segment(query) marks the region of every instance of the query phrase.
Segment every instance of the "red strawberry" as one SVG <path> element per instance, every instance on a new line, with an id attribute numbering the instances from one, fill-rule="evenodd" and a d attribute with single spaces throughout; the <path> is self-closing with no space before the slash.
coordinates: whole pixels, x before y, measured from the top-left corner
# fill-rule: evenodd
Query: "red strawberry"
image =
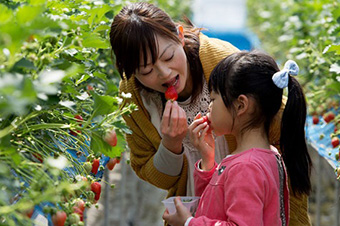
<path id="1" fill-rule="evenodd" d="M 25 215 L 29 218 L 31 218 L 34 212 L 34 208 L 32 208 L 28 210 L 25 212 Z"/>
<path id="2" fill-rule="evenodd" d="M 78 122 L 82 122 L 83 120 L 82 116 L 78 114 L 74 116 L 75 120 L 76 118 Z M 80 127 L 82 124 L 79 124 Z"/>
<path id="3" fill-rule="evenodd" d="M 89 91 L 93 91 L 94 88 L 92 87 L 94 86 L 88 85 L 87 86 L 87 90 Z"/>
<path id="4" fill-rule="evenodd" d="M 203 116 L 202 119 L 203 117 L 203 122 L 201 123 L 208 122 L 206 123 L 210 124 L 210 122 L 207 116 Z"/>
<path id="5" fill-rule="evenodd" d="M 104 141 L 108 143 L 110 146 L 115 147 L 117 144 L 117 137 L 116 133 L 114 129 L 112 129 L 112 130 L 106 133 L 104 137 Z"/>
<path id="6" fill-rule="evenodd" d="M 83 121 L 83 119 L 81 115 L 78 114 L 73 117 L 75 118 L 77 122 L 81 122 Z M 76 132 L 72 130 L 70 130 L 70 134 L 74 136 L 77 136 L 79 132 L 80 133 L 82 132 L 80 130 L 76 130 L 78 131 Z M 83 126 L 81 125 L 83 124 L 79 123 L 79 126 Z"/>
<path id="7" fill-rule="evenodd" d="M 57 211 L 52 217 L 52 221 L 54 226 L 64 226 L 67 216 L 65 212 L 63 211 Z"/>
<path id="8" fill-rule="evenodd" d="M 107 165 L 106 165 L 109 170 L 112 170 L 114 167 L 118 162 L 117 158 L 112 158 L 108 161 Z"/>
<path id="9" fill-rule="evenodd" d="M 92 164 L 92 168 L 91 172 L 94 174 L 97 174 L 100 163 L 99 159 L 94 159 Z"/>
<path id="10" fill-rule="evenodd" d="M 165 97 L 167 100 L 176 101 L 178 97 L 177 91 L 176 90 L 174 86 L 170 86 L 170 88 L 169 86 L 165 93 Z"/>
<path id="11" fill-rule="evenodd" d="M 85 202 L 81 199 L 77 199 L 75 203 L 75 206 L 73 206 L 81 210 L 82 211 L 86 210 L 85 209 Z"/>
<path id="12" fill-rule="evenodd" d="M 83 221 L 83 211 L 79 208 L 75 206 L 73 208 L 73 213 L 75 213 L 79 215 L 80 221 Z M 85 209 L 85 206 L 84 207 Z"/>
<path id="13" fill-rule="evenodd" d="M 93 182 L 91 185 L 91 191 L 95 194 L 95 198 L 93 198 L 97 201 L 99 200 L 101 192 L 101 184 L 98 182 Z"/>
<path id="14" fill-rule="evenodd" d="M 328 123 L 335 118 L 335 116 L 333 112 L 329 112 L 323 115 L 324 122 L 325 121 L 327 123 Z"/>
<path id="15" fill-rule="evenodd" d="M 43 163 L 44 160 L 41 154 L 37 153 L 33 153 L 33 156 L 41 163 Z"/>
<path id="16" fill-rule="evenodd" d="M 340 142 L 338 137 L 334 137 L 331 139 L 331 143 L 333 147 L 334 148 L 338 146 Z"/>
<path id="17" fill-rule="evenodd" d="M 318 124 L 319 122 L 319 117 L 317 116 L 313 116 L 312 120 L 313 118 L 313 124 Z"/>

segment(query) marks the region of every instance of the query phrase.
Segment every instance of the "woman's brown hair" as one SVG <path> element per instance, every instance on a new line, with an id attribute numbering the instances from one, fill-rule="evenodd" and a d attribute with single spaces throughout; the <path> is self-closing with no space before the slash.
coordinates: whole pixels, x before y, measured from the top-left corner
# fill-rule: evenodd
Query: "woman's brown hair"
<path id="1" fill-rule="evenodd" d="M 172 20 L 168 14 L 159 8 L 152 4 L 144 2 L 137 2 L 139 3 L 130 4 L 126 6 L 115 16 L 111 26 L 110 37 L 110 43 L 116 59 L 116 65 L 122 79 L 128 79 L 138 70 L 140 63 L 140 53 L 144 54 L 143 55 L 145 65 L 148 61 L 147 56 L 147 50 L 150 50 L 153 65 L 158 58 L 156 38 L 156 34 L 170 39 L 178 43 L 182 43 L 178 36 L 177 24 Z M 190 69 L 193 85 L 192 102 L 202 90 L 203 71 L 199 56 L 199 38 L 198 36 L 200 29 L 193 26 L 189 19 L 185 18 L 186 23 L 182 25 L 184 29 L 184 50 L 186 54 Z"/>

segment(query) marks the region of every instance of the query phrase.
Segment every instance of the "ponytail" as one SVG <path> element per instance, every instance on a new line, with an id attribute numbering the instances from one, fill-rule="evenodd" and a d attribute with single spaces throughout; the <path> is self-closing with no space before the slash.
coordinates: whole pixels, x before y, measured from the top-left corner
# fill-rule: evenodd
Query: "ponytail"
<path id="1" fill-rule="evenodd" d="M 303 193 L 309 195 L 311 190 L 311 183 L 310 178 L 312 162 L 308 152 L 305 137 L 306 107 L 306 103 L 302 88 L 297 80 L 291 76 L 289 76 L 288 89 L 288 99 L 283 113 L 281 125 L 281 131 L 280 146 L 282 154 L 289 176 L 292 189 L 294 194 L 298 193 L 302 194 Z"/>

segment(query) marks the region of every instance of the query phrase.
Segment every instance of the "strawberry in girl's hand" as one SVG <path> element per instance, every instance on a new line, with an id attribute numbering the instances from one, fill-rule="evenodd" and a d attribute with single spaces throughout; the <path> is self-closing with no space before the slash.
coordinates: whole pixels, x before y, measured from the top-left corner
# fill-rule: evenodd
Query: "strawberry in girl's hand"
<path id="1" fill-rule="evenodd" d="M 178 97 L 177 91 L 176 90 L 174 86 L 170 86 L 170 88 L 169 86 L 165 93 L 165 96 L 166 100 L 176 101 Z"/>
<path id="2" fill-rule="evenodd" d="M 92 164 L 92 168 L 91 172 L 95 175 L 97 174 L 98 170 L 100 164 L 99 159 L 94 159 Z"/>
<path id="3" fill-rule="evenodd" d="M 206 123 L 210 124 L 210 122 L 207 116 L 203 116 L 202 119 L 203 117 L 203 122 L 201 123 L 208 122 Z"/>
<path id="4" fill-rule="evenodd" d="M 205 116 L 201 117 L 201 113 L 199 113 L 195 116 L 194 120 L 202 118 L 203 119 L 202 123 L 207 122 L 209 126 L 210 122 L 207 116 Z"/>

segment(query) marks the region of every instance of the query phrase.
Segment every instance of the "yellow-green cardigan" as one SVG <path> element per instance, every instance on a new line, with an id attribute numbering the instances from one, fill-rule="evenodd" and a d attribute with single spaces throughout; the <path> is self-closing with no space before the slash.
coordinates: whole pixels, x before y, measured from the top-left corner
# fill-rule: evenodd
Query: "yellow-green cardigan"
<path id="1" fill-rule="evenodd" d="M 182 196 L 186 194 L 186 190 L 188 163 L 184 156 L 182 172 L 177 176 L 170 176 L 160 172 L 154 167 L 153 160 L 154 156 L 157 151 L 161 141 L 161 138 L 156 129 L 151 122 L 149 113 L 144 106 L 140 94 L 140 88 L 136 82 L 135 77 L 133 76 L 128 80 L 125 79 L 120 82 L 120 92 L 131 93 L 133 97 L 127 101 L 132 102 L 138 106 L 138 110 L 123 118 L 132 131 L 132 134 L 126 134 L 126 138 L 130 151 L 130 158 L 131 166 L 138 176 L 142 179 L 152 184 L 157 187 L 168 191 L 168 197 L 177 195 Z M 218 62 L 227 56 L 239 50 L 229 43 L 218 39 L 210 38 L 200 33 L 200 47 L 199 54 L 206 80 L 208 81 L 211 72 Z M 308 209 L 308 197 L 305 195 L 294 196 L 291 192 L 290 197 L 290 225 L 302 226 L 310 225 L 309 217 L 307 213 Z M 277 147 L 279 146 L 280 130 L 280 121 L 284 106 L 283 104 L 280 111 L 276 117 L 275 123 L 271 126 L 270 133 L 270 142 Z M 235 150 L 236 146 L 236 139 L 232 136 L 226 136 L 229 148 L 229 150 Z"/>

